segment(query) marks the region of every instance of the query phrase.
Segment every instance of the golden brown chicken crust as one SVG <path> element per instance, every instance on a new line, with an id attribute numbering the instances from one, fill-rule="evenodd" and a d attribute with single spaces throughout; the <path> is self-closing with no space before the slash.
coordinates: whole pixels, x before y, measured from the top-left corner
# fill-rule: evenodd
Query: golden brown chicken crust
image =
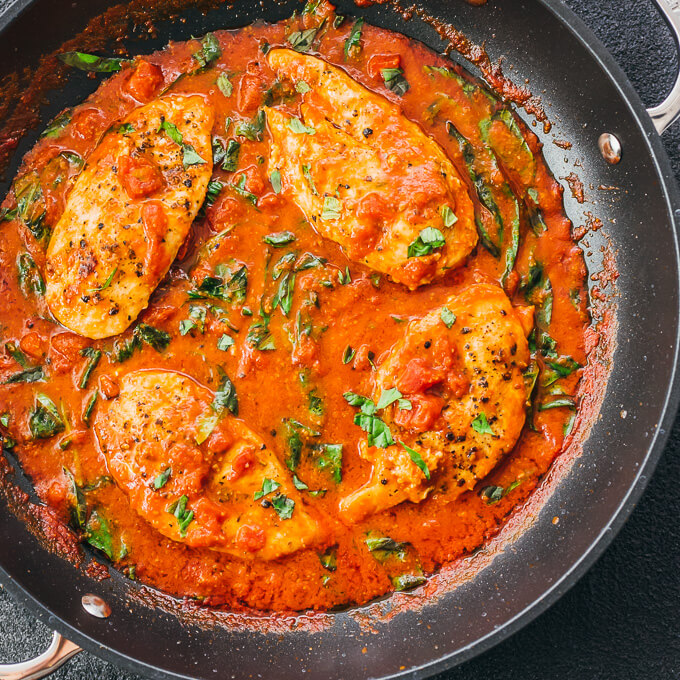
<path id="1" fill-rule="evenodd" d="M 403 338 L 377 370 L 372 400 L 377 403 L 384 391 L 396 387 L 411 404 L 410 412 L 402 410 L 398 402 L 387 407 L 381 416 L 390 427 L 397 443 L 384 449 L 362 444 L 362 456 L 374 464 L 370 481 L 340 501 L 340 511 L 346 521 L 353 522 L 407 500 L 418 503 L 436 488 L 452 500 L 484 478 L 515 445 L 525 421 L 526 391 L 523 372 L 529 361 L 529 351 L 524 324 L 526 316 L 515 311 L 505 293 L 496 286 L 476 283 L 448 300 L 447 304 L 410 323 Z M 403 445 L 402 441 L 421 457 L 431 475 L 430 481 Z"/>
<path id="2" fill-rule="evenodd" d="M 167 96 L 135 109 L 127 118 L 107 132 L 91 156 L 68 197 L 66 207 L 55 228 L 48 247 L 46 265 L 46 300 L 53 315 L 65 326 L 76 333 L 95 339 L 109 337 L 123 332 L 147 305 L 150 296 L 168 270 L 189 231 L 191 224 L 203 202 L 212 170 L 211 132 L 213 113 L 202 96 Z M 175 132 L 168 124 L 172 124 L 181 137 L 181 144 L 171 137 Z"/>
<path id="3" fill-rule="evenodd" d="M 270 170 L 281 172 L 283 191 L 288 193 L 320 234 L 339 243 L 350 258 L 383 273 L 413 289 L 439 278 L 444 272 L 461 264 L 477 244 L 474 210 L 467 188 L 441 147 L 416 124 L 404 117 L 397 105 L 366 89 L 338 68 L 312 56 L 285 49 L 273 49 L 267 57 L 278 76 L 306 82 L 310 89 L 303 96 L 303 122 L 275 109 L 267 109 L 268 126 L 272 138 Z M 436 229 L 444 239 L 437 246 L 418 251 L 419 240 L 427 242 Z"/>
<path id="4" fill-rule="evenodd" d="M 163 535 L 193 547 L 206 547 L 243 558 L 274 559 L 320 542 L 323 535 L 321 525 L 308 512 L 287 471 L 259 437 L 241 421 L 225 412 L 218 418 L 211 406 L 214 394 L 186 376 L 172 371 L 151 370 L 130 372 L 120 380 L 120 394 L 101 408 L 94 423 L 97 439 L 115 481 L 128 495 L 131 507 Z M 258 499 L 266 479 L 275 488 Z M 284 510 L 279 514 L 275 507 L 279 502 Z M 184 505 L 178 512 L 177 503 Z"/>

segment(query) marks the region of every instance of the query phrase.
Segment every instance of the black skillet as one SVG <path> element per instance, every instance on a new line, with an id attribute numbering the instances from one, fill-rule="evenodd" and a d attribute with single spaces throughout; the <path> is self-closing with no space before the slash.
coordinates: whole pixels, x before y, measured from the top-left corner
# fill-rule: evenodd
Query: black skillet
<path id="1" fill-rule="evenodd" d="M 533 90 L 542 94 L 554 125 L 554 136 L 575 143 L 569 159 L 544 136 L 546 157 L 555 175 L 564 176 L 573 170 L 573 158 L 583 159 L 579 175 L 586 185 L 617 185 L 616 199 L 584 207 L 567 198 L 567 210 L 576 223 L 581 222 L 583 209 L 591 209 L 605 222 L 605 229 L 590 238 L 589 265 L 597 270 L 601 245 L 614 250 L 619 271 L 617 307 L 618 341 L 604 403 L 579 459 L 559 481 L 528 528 L 476 576 L 430 604 L 372 624 L 372 632 L 363 632 L 350 612 L 335 613 L 333 627 L 314 633 L 261 634 L 245 630 L 199 629 L 161 611 L 149 609 L 126 598 L 130 584 L 116 574 L 99 584 L 45 550 L 4 506 L 0 514 L 0 579 L 6 589 L 50 626 L 87 650 L 152 678 L 300 678 L 307 678 L 424 677 L 473 657 L 518 630 L 561 596 L 603 552 L 638 500 L 662 450 L 680 398 L 676 377 L 679 312 L 679 262 L 675 218 L 680 219 L 680 198 L 659 135 L 680 112 L 680 82 L 664 105 L 648 113 L 627 79 L 593 34 L 557 0 L 492 0 L 479 9 L 454 0 L 421 0 L 418 5 L 458 28 L 476 42 L 485 42 L 492 59 L 504 54 L 518 84 L 528 78 Z M 8 71 L 33 61 L 82 30 L 87 20 L 114 3 L 101 0 L 19 0 L 0 20 L 0 65 Z M 239 27 L 259 18 L 277 22 L 299 5 L 292 0 L 277 4 L 265 1 L 207 13 L 186 12 L 186 23 L 160 23 L 158 40 L 130 45 L 132 52 L 148 52 L 170 39 L 181 40 L 213 29 Z M 361 13 L 368 22 L 405 33 L 440 51 L 442 44 L 430 26 L 416 19 L 406 22 L 387 5 L 358 9 L 347 0 L 337 1 L 339 13 Z M 0 666 L 0 678 L 43 677 L 32 673 L 48 672 L 79 648 L 56 636 L 50 652 L 37 664 L 30 662 L 22 668 Z M 44 112 L 44 123 L 62 107 L 80 101 L 97 83 L 75 75 Z M 623 157 L 617 166 L 606 162 L 597 140 L 607 133 L 620 142 Z M 112 614 L 100 620 L 83 610 L 81 597 L 92 592 L 105 600 Z M 680 1 L 657 0 L 677 35 L 680 31 Z M 37 134 L 27 134 L 14 155 L 11 176 L 22 154 L 35 142 Z M 483 555 L 470 558 L 472 568 Z"/>

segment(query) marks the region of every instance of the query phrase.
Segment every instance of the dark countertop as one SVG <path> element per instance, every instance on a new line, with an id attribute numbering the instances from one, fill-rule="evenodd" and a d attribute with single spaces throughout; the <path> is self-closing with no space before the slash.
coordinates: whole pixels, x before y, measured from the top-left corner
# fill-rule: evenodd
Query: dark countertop
<path id="1" fill-rule="evenodd" d="M 497 677 L 505 680 L 642 679 L 668 680 L 680 677 L 680 560 L 680 423 L 677 419 L 666 450 L 644 496 L 615 541 L 594 566 L 561 600 L 534 622 L 481 657 L 437 677 L 437 680 L 484 680 Z M 643 100 L 650 105 L 656 104 L 671 87 L 678 62 L 670 37 L 651 0 L 565 0 L 597 33 L 627 73 Z M 18 661 L 35 655 L 46 647 L 51 633 L 0 589 L 0 661 Z M 129 674 L 85 652 L 51 676 L 61 680 L 137 680 L 139 676 Z M 680 123 L 663 136 L 676 176 L 680 180 Z M 0 11 L 10 3 L 0 0 Z"/>

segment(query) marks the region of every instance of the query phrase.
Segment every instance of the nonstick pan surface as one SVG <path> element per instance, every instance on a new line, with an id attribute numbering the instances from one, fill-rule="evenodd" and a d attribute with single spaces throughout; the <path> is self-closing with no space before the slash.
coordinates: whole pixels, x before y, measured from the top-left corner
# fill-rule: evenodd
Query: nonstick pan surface
<path id="1" fill-rule="evenodd" d="M 1 571 L 4 585 L 51 625 L 85 648 L 153 678 L 274 677 L 281 679 L 305 677 L 343 678 L 407 676 L 423 677 L 464 660 L 504 638 L 555 601 L 604 550 L 633 507 L 656 463 L 677 407 L 678 253 L 673 213 L 680 205 L 670 168 L 658 136 L 637 95 L 613 61 L 587 29 L 555 0 L 493 0 L 480 9 L 449 0 L 419 3 L 478 42 L 485 41 L 492 58 L 504 54 L 516 83 L 528 78 L 533 90 L 543 94 L 556 136 L 574 142 L 573 156 L 582 158 L 581 180 L 586 184 L 619 186 L 617 201 L 600 201 L 594 210 L 607 226 L 591 240 L 592 267 L 596 269 L 600 245 L 615 251 L 620 274 L 617 300 L 618 342 L 604 404 L 578 461 L 560 480 L 531 525 L 473 579 L 430 604 L 372 624 L 371 632 L 361 627 L 352 613 L 336 613 L 332 627 L 314 633 L 293 631 L 278 635 L 183 626 L 174 616 L 127 601 L 128 583 L 117 576 L 98 584 L 45 550 L 9 512 L 0 513 Z M 106 7 L 106 2 L 35 0 L 2 34 L 3 70 L 19 57 L 24 65 L 79 32 L 86 20 Z M 132 52 L 142 52 L 213 29 L 240 26 L 260 17 L 274 21 L 289 15 L 295 3 L 244 5 L 209 13 L 187 12 L 187 23 L 159 23 L 159 40 L 130 45 Z M 416 20 L 406 23 L 386 5 L 360 9 L 339 1 L 339 11 L 363 15 L 367 21 L 411 35 L 436 49 L 443 47 L 432 29 Z M 97 83 L 75 75 L 45 110 L 45 121 L 67 104 L 80 101 Z M 612 167 L 603 161 L 596 143 L 601 132 L 614 132 L 623 142 L 624 154 L 621 164 Z M 106 599 L 114 613 L 105 620 L 92 619 L 80 606 L 81 594 L 93 591 Z M 556 176 L 566 176 L 574 167 L 564 163 L 564 152 L 547 142 L 546 157 Z M 28 134 L 14 154 L 14 166 L 36 138 Z M 567 199 L 567 210 L 575 222 L 583 209 Z"/>

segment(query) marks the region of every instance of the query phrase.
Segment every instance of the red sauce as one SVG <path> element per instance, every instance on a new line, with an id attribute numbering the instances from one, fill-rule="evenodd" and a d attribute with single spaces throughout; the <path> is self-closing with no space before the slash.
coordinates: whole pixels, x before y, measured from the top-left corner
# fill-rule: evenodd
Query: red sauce
<path id="1" fill-rule="evenodd" d="M 437 282 L 411 291 L 349 260 L 338 245 L 321 237 L 303 219 L 297 207 L 276 194 L 264 169 L 269 144 L 266 133 L 261 142 L 242 139 L 236 172 L 214 171 L 224 183 L 240 183 L 255 201 L 225 190 L 194 224 L 188 240 L 140 320 L 171 335 L 168 348 L 160 354 L 147 345 L 120 364 L 113 358 L 113 341 L 91 341 L 69 333 L 53 321 L 29 271 L 21 290 L 16 272 L 19 255 L 29 252 L 38 271 L 44 268 L 44 248 L 19 218 L 3 224 L 0 246 L 0 313 L 4 351 L 0 356 L 0 414 L 7 414 L 0 431 L 15 442 L 13 449 L 41 499 L 63 523 L 73 522 L 73 492 L 63 468 L 68 469 L 83 492 L 88 514 L 101 513 L 109 524 L 113 559 L 125 573 L 172 594 L 231 609 L 302 610 L 366 602 L 393 589 L 393 567 L 406 570 L 414 559 L 426 574 L 478 548 L 498 532 L 513 508 L 527 499 L 561 450 L 575 412 L 567 406 L 534 411 L 515 448 L 479 487 L 452 500 L 435 493 L 418 504 L 406 502 L 349 527 L 336 520 L 339 498 L 366 481 L 371 466 L 359 456 L 358 444 L 364 438 L 342 393 L 369 393 L 373 368 L 402 336 L 406 320 L 418 318 L 473 282 L 501 283 L 504 263 L 479 244 L 464 265 Z M 327 491 L 306 500 L 331 521 L 337 566 L 333 571 L 322 564 L 317 550 L 309 549 L 272 562 L 242 560 L 166 539 L 130 509 L 127 496 L 110 480 L 106 462 L 93 437 L 85 408 L 96 386 L 102 399 L 117 398 L 117 375 L 143 367 L 177 370 L 208 384 L 213 365 L 221 365 L 232 378 L 239 398 L 239 415 L 282 460 L 288 455 L 283 419 L 295 418 L 320 430 L 322 442 L 343 442 L 342 483 L 334 484 L 325 472 L 304 459 L 296 473 L 311 488 Z M 23 177 L 39 176 L 48 226 L 56 223 L 79 167 L 58 160 L 66 152 L 87 159 L 103 133 L 135 107 L 169 87 L 174 93 L 204 94 L 215 109 L 214 135 L 224 141 L 234 138 L 233 126 L 225 132 L 225 120 L 251 119 L 267 98 L 276 96 L 274 77 L 262 51 L 263 46 L 285 46 L 291 33 L 318 26 L 325 12 L 326 23 L 311 51 L 343 69 L 370 90 L 399 103 L 404 114 L 440 144 L 464 178 L 469 178 L 463 152 L 447 128 L 447 107 L 437 108 L 442 93 L 458 105 L 457 128 L 479 154 L 485 145 L 478 123 L 501 109 L 471 78 L 446 79 L 427 72 L 422 65 L 448 67 L 450 63 L 406 37 L 364 24 L 359 51 L 346 60 L 343 50 L 353 24 L 349 19 L 334 28 L 331 7 L 324 2 L 316 13 L 273 25 L 256 24 L 239 31 L 216 32 L 222 55 L 204 70 L 193 73 L 199 40 L 175 43 L 112 76 L 84 103 L 74 108 L 71 121 L 57 138 L 45 137 L 27 154 L 17 181 L 2 207 L 14 210 Z M 546 167 L 537 137 L 522 125 L 519 129 L 534 167 L 530 196 L 522 201 L 519 253 L 504 286 L 515 305 L 546 304 L 523 292 L 538 264 L 551 285 L 551 314 L 545 329 L 556 344 L 556 356 L 569 357 L 581 367 L 586 363 L 587 298 L 583 254 L 574 243 L 562 203 L 562 190 Z M 285 341 L 292 322 L 276 313 L 269 328 L 278 345 L 276 351 L 258 351 L 244 341 L 266 285 L 265 261 L 268 254 L 274 262 L 288 250 L 263 247 L 263 236 L 288 229 L 296 234 L 295 250 L 326 258 L 329 268 L 299 273 L 291 320 L 309 294 L 319 303 L 305 308 L 315 331 L 293 348 Z M 209 315 L 203 329 L 180 334 L 180 323 L 188 318 L 187 289 L 232 258 L 247 265 L 249 278 L 245 309 L 228 316 L 235 347 L 225 352 L 216 348 L 225 326 Z M 432 377 L 410 364 L 400 379 L 403 391 L 418 393 L 413 412 L 404 412 L 404 426 L 430 427 L 442 406 L 425 392 Z M 38 392 L 49 392 L 68 427 L 57 436 L 35 440 L 28 425 Z M 369 530 L 410 545 L 412 550 L 400 565 L 388 567 L 365 548 Z M 125 162 L 120 164 L 131 192 L 146 196 L 161 181 L 154 168 Z M 575 394 L 581 370 L 577 369 L 539 389 L 536 404 Z M 410 89 L 401 96 L 384 88 L 380 69 L 401 67 Z M 489 176 L 521 196 L 525 164 Z M 21 364 L 43 366 L 46 382 L 6 382 L 25 369 Z M 256 527 L 243 527 L 238 539 L 246 549 L 258 550 L 264 540 Z M 85 388 L 79 389 L 87 363 L 86 347 L 104 351 Z M 151 240 L 164 230 L 151 202 L 143 220 Z M 234 95 L 225 98 L 215 84 L 215 68 L 229 73 Z M 511 155 L 519 139 L 496 121 L 503 148 Z M 385 208 L 376 199 L 360 207 L 367 216 L 380 222 Z M 450 390 L 467 390 L 465 376 L 448 376 Z M 286 108 L 298 116 L 299 98 L 283 93 Z M 322 399 L 323 415 L 309 411 L 312 397 Z M 531 216 L 541 215 L 545 228 L 532 231 Z M 507 218 L 512 203 L 498 198 L 499 209 Z M 535 352 L 544 377 L 549 357 Z M 245 458 L 234 464 L 233 475 L 250 465 Z M 482 208 L 471 181 L 466 180 L 477 209 Z M 498 499 L 481 490 L 496 486 L 502 490 Z M 356 350 L 350 362 L 342 362 L 346 347 Z M 463 84 L 476 89 L 468 97 Z"/>

